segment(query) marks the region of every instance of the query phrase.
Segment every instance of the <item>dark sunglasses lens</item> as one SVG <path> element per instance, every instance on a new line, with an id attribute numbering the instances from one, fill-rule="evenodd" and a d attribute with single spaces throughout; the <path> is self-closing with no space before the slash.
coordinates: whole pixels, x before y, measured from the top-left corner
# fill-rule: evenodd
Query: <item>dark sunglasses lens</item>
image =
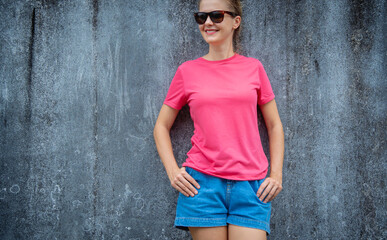
<path id="1" fill-rule="evenodd" d="M 195 19 L 198 24 L 204 24 L 207 18 L 207 15 L 208 14 L 199 12 L 194 14 Z"/>
<path id="2" fill-rule="evenodd" d="M 219 12 L 216 11 L 212 12 L 211 11 L 210 16 L 211 20 L 215 23 L 219 23 L 223 21 L 224 16 L 223 12 Z"/>

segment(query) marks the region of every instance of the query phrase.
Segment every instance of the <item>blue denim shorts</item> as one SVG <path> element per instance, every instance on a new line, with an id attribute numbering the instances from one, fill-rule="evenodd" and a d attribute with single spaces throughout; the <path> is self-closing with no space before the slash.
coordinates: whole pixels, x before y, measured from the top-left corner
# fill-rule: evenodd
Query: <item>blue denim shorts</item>
<path id="1" fill-rule="evenodd" d="M 258 180 L 248 180 L 244 181 L 236 180 L 230 180 L 206 174 L 186 166 L 185 171 L 192 176 L 199 184 L 198 194 L 188 197 L 179 192 L 177 203 L 174 227 L 188 231 L 188 227 L 204 227 L 227 226 L 227 223 L 241 226 L 260 229 L 265 231 L 269 234 L 270 228 L 271 202 L 263 203 L 256 194 L 260 186 L 264 179 Z"/>

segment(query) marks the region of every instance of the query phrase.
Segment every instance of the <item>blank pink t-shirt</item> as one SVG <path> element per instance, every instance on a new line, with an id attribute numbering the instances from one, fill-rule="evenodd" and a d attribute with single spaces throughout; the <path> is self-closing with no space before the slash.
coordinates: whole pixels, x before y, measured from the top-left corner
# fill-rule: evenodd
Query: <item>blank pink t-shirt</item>
<path id="1" fill-rule="evenodd" d="M 194 123 L 194 133 L 191 139 L 192 147 L 187 154 L 187 159 L 182 165 L 210 175 L 233 180 L 253 180 L 262 179 L 266 176 L 268 168 L 268 161 L 263 150 L 258 129 L 257 110 L 257 104 L 261 105 L 271 101 L 275 97 L 266 73 L 260 61 L 254 58 L 235 54 L 233 56 L 222 60 L 213 61 L 207 60 L 202 57 L 182 63 L 177 70 L 167 93 L 164 104 L 179 110 L 186 104 L 189 105 L 191 117 Z"/>

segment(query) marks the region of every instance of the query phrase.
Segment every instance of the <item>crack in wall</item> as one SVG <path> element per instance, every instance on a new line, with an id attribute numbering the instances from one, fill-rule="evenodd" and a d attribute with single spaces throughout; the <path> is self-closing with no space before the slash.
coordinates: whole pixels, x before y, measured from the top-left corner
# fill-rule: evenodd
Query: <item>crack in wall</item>
<path id="1" fill-rule="evenodd" d="M 92 0 L 92 28 L 93 48 L 92 46 L 93 52 L 93 73 L 94 85 L 93 87 L 95 104 L 93 108 L 93 150 L 94 154 L 93 177 L 93 226 L 92 235 L 94 240 L 97 234 L 97 226 L 96 221 L 97 215 L 98 193 L 99 185 L 98 174 L 99 176 L 98 169 L 99 160 L 98 153 L 99 148 L 98 143 L 98 89 L 97 66 L 97 56 L 98 58 L 97 49 L 97 20 L 99 7 L 98 6 L 98 0 Z"/>
<path id="2" fill-rule="evenodd" d="M 31 32 L 29 44 L 29 52 L 28 67 L 27 88 L 27 102 L 25 112 L 25 118 L 27 126 L 29 129 L 31 123 L 31 119 L 32 111 L 31 107 L 32 89 L 32 74 L 33 62 L 33 58 L 35 35 L 35 23 L 36 25 L 35 17 L 36 13 L 35 12 L 35 8 L 33 8 L 31 19 L 31 28 L 30 32 Z"/>

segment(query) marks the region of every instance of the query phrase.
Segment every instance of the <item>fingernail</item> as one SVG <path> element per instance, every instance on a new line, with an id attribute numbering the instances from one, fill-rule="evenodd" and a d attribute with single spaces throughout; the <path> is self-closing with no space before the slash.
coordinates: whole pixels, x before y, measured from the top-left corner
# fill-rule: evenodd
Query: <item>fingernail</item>
<path id="1" fill-rule="evenodd" d="M 198 191 L 195 190 L 195 194 L 198 194 Z"/>

